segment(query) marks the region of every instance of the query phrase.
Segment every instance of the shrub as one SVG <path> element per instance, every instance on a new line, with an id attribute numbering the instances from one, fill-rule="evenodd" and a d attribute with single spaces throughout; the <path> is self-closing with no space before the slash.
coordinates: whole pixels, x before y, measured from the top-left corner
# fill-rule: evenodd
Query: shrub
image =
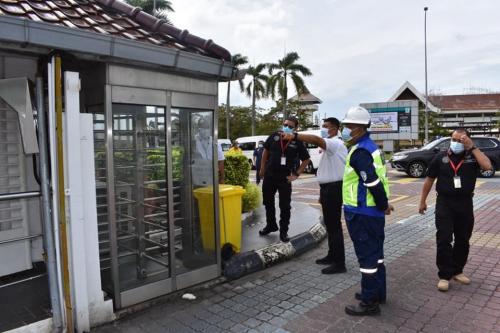
<path id="1" fill-rule="evenodd" d="M 245 188 L 249 181 L 250 164 L 248 162 L 247 158 L 243 155 L 234 155 L 230 154 L 225 157 L 224 165 L 225 175 L 225 184 L 237 185 L 241 186 Z"/>
<path id="2" fill-rule="evenodd" d="M 252 183 L 248 183 L 245 188 L 245 193 L 242 198 L 242 212 L 246 212 L 254 210 L 260 206 L 262 202 L 262 193 L 260 188 L 256 185 Z"/>

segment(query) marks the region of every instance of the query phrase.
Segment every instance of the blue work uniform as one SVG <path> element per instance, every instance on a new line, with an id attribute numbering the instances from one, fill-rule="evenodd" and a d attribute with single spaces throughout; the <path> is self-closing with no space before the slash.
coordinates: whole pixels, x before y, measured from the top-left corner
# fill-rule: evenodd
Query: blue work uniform
<path id="1" fill-rule="evenodd" d="M 388 207 L 388 185 L 385 167 L 385 162 L 377 146 L 370 138 L 368 132 L 356 142 L 351 149 L 347 162 L 343 183 L 344 213 L 348 231 L 353 242 L 362 275 L 361 284 L 361 296 L 363 303 L 369 304 L 386 301 L 386 272 L 384 262 L 383 244 L 384 244 L 385 211 Z"/>

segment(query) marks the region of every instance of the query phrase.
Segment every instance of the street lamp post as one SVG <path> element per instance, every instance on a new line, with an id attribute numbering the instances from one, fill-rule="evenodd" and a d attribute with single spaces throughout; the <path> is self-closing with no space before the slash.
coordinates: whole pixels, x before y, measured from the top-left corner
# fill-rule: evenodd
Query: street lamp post
<path id="1" fill-rule="evenodd" d="M 425 60 L 425 114 L 424 112 L 425 120 L 425 125 L 424 142 L 425 144 L 429 142 L 428 123 L 428 89 L 427 68 L 427 33 L 426 35 L 427 29 L 427 15 L 428 7 L 424 7 L 424 38 Z"/>

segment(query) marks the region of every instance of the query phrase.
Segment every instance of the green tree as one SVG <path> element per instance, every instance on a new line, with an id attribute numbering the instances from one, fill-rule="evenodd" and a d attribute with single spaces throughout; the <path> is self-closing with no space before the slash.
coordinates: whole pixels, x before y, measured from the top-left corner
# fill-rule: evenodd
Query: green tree
<path id="1" fill-rule="evenodd" d="M 247 96 L 252 98 L 252 104 L 251 131 L 253 137 L 255 135 L 256 125 L 256 112 L 255 108 L 256 100 L 266 96 L 266 83 L 268 79 L 268 76 L 262 73 L 266 66 L 265 64 L 260 64 L 256 66 L 250 66 L 247 71 L 247 75 L 251 76 L 252 80 L 248 84 L 246 88 L 246 92 Z"/>
<path id="2" fill-rule="evenodd" d="M 171 1 L 165 0 L 124 0 L 129 4 L 133 6 L 142 8 L 142 10 L 158 18 L 165 20 L 168 24 L 172 24 L 168 16 L 168 12 L 174 12 Z"/>
<path id="3" fill-rule="evenodd" d="M 258 118 L 257 129 L 257 135 L 269 135 L 277 130 L 281 127 L 282 120 L 280 116 L 280 109 L 275 107 L 265 114 L 261 114 Z"/>
<path id="4" fill-rule="evenodd" d="M 276 94 L 281 96 L 283 111 L 283 116 L 285 119 L 288 115 L 287 110 L 288 86 L 287 79 L 291 79 L 296 90 L 299 95 L 307 91 L 303 76 L 311 76 L 312 72 L 305 66 L 297 62 L 300 58 L 297 52 L 290 52 L 284 56 L 284 58 L 278 60 L 278 63 L 274 63 L 268 64 L 268 67 L 270 76 L 267 87 L 268 88 L 268 92 L 274 100 Z"/>
<path id="5" fill-rule="evenodd" d="M 230 119 L 231 117 L 230 100 L 231 80 L 228 81 L 227 95 L 226 108 L 226 138 L 230 139 Z M 234 69 L 232 70 L 235 71 L 240 67 L 243 65 L 248 63 L 248 58 L 238 53 L 239 54 L 234 54 L 231 59 L 232 64 Z M 242 79 L 238 80 L 241 92 L 244 92 L 244 83 Z"/>
<path id="6" fill-rule="evenodd" d="M 246 136 L 250 136 L 251 132 L 251 125 L 250 108 L 246 107 L 238 106 L 230 107 L 228 113 L 228 109 L 226 105 L 221 105 L 218 110 L 219 120 L 219 133 L 223 133 L 226 130 L 228 114 L 230 115 L 229 124 L 231 128 L 231 135 L 229 139 L 233 140 L 239 137 Z"/>

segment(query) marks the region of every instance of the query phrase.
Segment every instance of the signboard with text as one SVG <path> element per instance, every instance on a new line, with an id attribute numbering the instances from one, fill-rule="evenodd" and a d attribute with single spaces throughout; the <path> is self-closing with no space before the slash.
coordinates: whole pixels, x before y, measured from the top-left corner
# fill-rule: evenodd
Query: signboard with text
<path id="1" fill-rule="evenodd" d="M 385 107 L 383 108 L 374 108 L 368 109 L 371 115 L 371 122 L 370 131 L 373 133 L 407 133 L 411 132 L 411 107 Z"/>

